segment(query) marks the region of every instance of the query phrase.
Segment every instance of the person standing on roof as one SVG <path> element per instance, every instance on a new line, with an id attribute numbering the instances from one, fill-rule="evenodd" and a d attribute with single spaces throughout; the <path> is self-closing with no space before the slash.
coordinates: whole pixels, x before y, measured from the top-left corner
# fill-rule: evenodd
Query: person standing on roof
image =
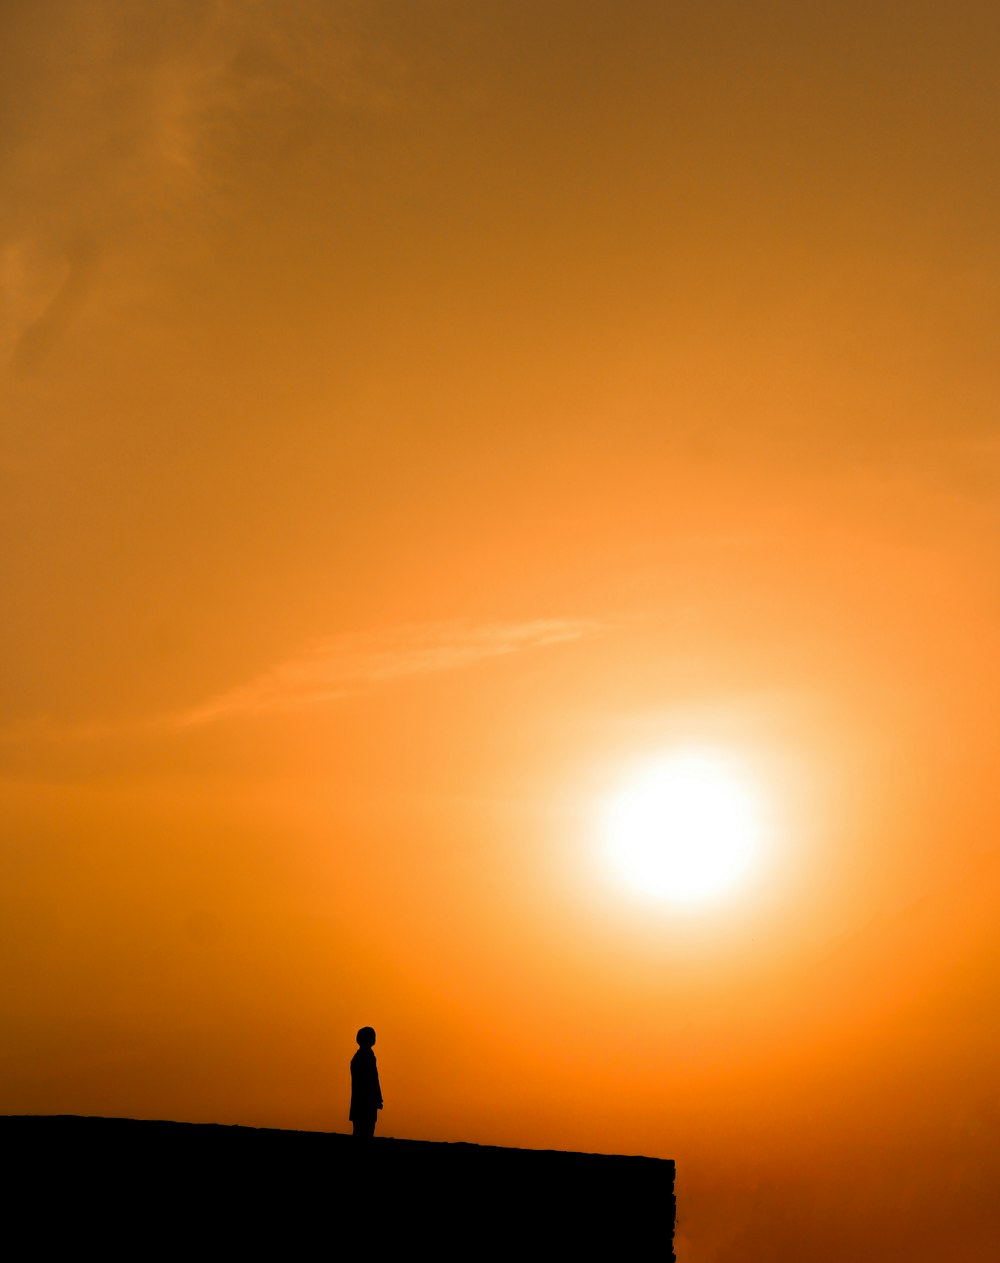
<path id="1" fill-rule="evenodd" d="M 351 1059 L 351 1099 L 349 1119 L 353 1124 L 353 1136 L 366 1141 L 373 1137 L 378 1113 L 383 1107 L 383 1099 L 381 1091 L 375 1054 L 372 1050 L 376 1040 L 376 1032 L 371 1026 L 364 1026 L 357 1033 L 358 1050 Z"/>

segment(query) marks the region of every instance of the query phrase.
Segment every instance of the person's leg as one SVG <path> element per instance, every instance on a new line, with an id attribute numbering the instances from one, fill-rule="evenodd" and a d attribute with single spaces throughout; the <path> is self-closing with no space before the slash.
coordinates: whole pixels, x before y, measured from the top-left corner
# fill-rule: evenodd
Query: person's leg
<path id="1" fill-rule="evenodd" d="M 376 1115 L 362 1117 L 353 1121 L 353 1133 L 355 1137 L 361 1140 L 368 1140 L 373 1137 L 376 1120 Z"/>

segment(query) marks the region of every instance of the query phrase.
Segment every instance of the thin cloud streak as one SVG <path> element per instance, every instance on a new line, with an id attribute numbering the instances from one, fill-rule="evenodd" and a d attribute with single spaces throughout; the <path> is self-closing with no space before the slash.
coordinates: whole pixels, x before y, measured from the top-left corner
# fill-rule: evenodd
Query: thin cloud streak
<path id="1" fill-rule="evenodd" d="M 465 669 L 494 658 L 578 640 L 597 631 L 597 624 L 581 620 L 556 619 L 474 626 L 463 622 L 407 626 L 378 638 L 341 637 L 318 640 L 306 646 L 299 655 L 283 661 L 251 680 L 172 718 L 173 727 L 188 728 L 236 718 L 310 710 L 387 682 Z"/>

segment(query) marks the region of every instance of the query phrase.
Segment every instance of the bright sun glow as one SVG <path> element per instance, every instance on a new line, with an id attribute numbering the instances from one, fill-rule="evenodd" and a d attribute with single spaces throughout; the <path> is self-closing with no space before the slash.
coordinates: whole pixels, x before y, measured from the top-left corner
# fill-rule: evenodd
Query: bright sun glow
<path id="1" fill-rule="evenodd" d="M 734 760 L 716 751 L 684 750 L 663 757 L 636 772 L 605 805 L 604 834 L 613 867 L 629 886 L 646 896 L 682 902 L 696 902 L 722 895 L 739 883 L 753 863 L 762 836 L 761 812 L 757 794 Z"/>

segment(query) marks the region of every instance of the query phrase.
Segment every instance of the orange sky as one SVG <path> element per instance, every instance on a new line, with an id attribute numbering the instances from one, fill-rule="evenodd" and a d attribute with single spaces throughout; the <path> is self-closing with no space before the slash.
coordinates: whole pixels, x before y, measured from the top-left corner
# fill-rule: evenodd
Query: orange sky
<path id="1" fill-rule="evenodd" d="M 377 1027 L 386 1135 L 645 1154 L 677 1159 L 680 1263 L 993 1260 L 997 1242 L 998 705 L 1000 191 L 996 126 L 1000 12 L 993 4 L 574 2 L 74 3 L 7 3 L 0 35 L 0 418 L 3 721 L 0 727 L 0 1112 L 107 1114 L 347 1131 L 348 1062 L 360 1024 Z M 768 835 L 755 871 L 726 898 L 694 909 L 637 899 L 603 860 L 596 825 L 608 790 L 651 754 L 707 742 L 740 759 L 768 802 Z"/>

